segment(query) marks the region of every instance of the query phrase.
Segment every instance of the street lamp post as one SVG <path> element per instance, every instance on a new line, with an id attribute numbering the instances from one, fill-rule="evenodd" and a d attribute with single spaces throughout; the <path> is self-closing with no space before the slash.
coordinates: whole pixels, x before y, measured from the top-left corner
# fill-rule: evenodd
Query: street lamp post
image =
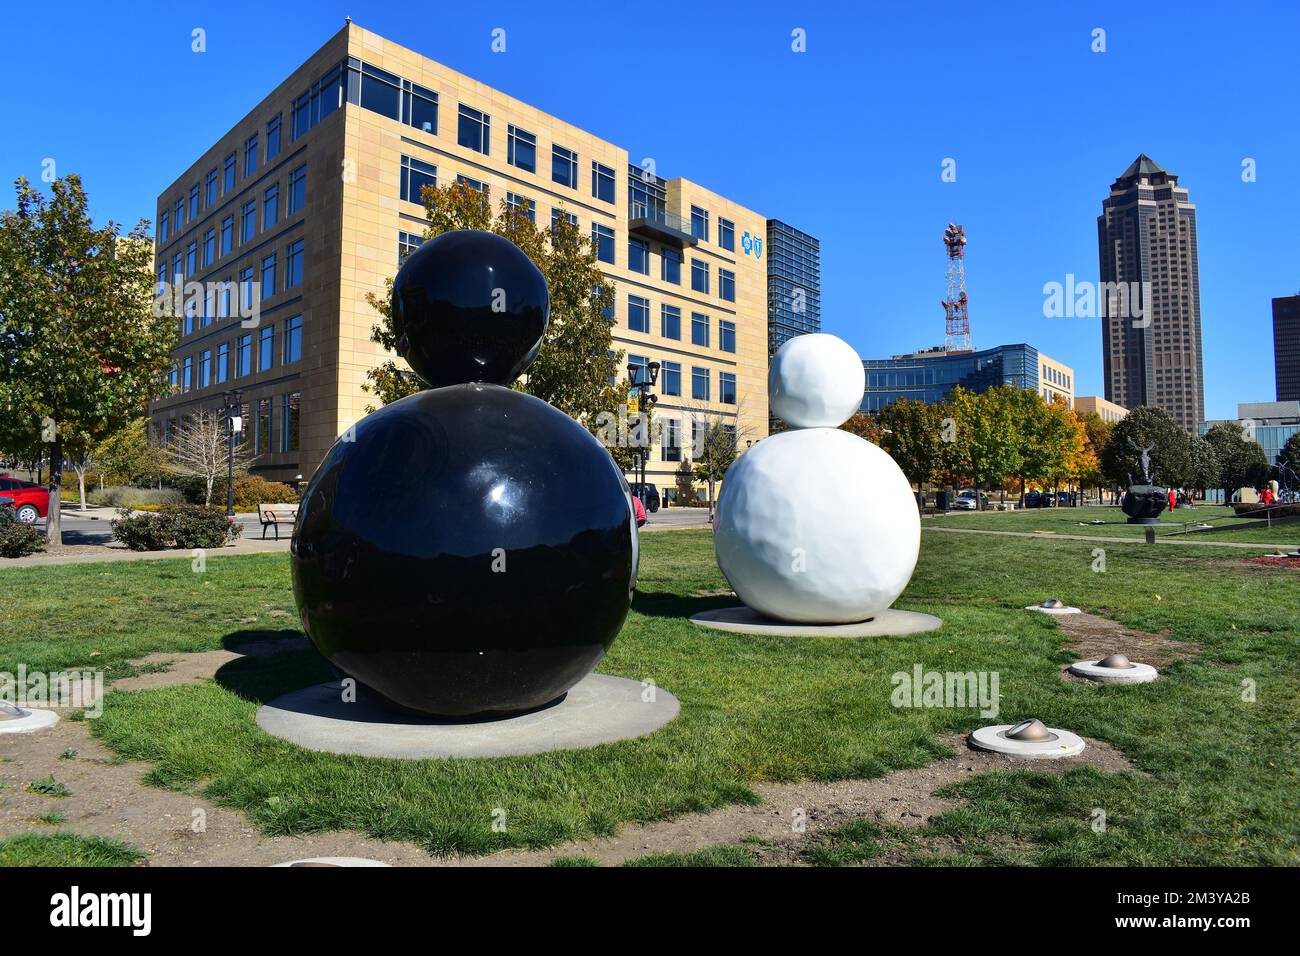
<path id="1" fill-rule="evenodd" d="M 241 411 L 240 399 L 242 390 L 236 389 L 223 392 L 224 411 L 229 424 L 228 443 L 227 509 L 226 513 L 228 517 L 234 517 L 233 466 L 233 453 L 235 442 L 235 436 L 242 431 L 242 417 L 237 413 Z"/>
<path id="2" fill-rule="evenodd" d="M 648 387 L 652 387 L 656 384 L 661 365 L 657 362 L 651 362 L 647 365 L 629 363 L 627 367 L 630 389 L 636 389 L 640 404 L 645 410 L 640 414 L 645 414 L 657 401 L 657 397 L 646 392 Z M 650 444 L 649 426 L 647 418 L 647 426 L 641 447 L 643 451 L 634 457 L 634 474 L 639 464 L 638 495 L 646 505 L 646 466 Z"/>

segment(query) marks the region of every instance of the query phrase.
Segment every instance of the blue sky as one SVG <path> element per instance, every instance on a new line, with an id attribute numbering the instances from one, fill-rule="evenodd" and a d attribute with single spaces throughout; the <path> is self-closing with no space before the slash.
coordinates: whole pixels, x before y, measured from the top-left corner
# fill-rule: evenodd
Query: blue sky
<path id="1" fill-rule="evenodd" d="M 1102 394 L 1099 320 L 1043 318 L 1043 283 L 1097 277 L 1096 218 L 1111 181 L 1142 151 L 1178 175 L 1198 207 L 1207 416 L 1231 417 L 1237 402 L 1274 398 L 1270 297 L 1300 292 L 1300 258 L 1294 223 L 1300 220 L 1300 72 L 1295 69 L 1300 7 L 1293 2 L 1228 7 L 1201 1 L 1158 7 L 1111 3 L 896 4 L 879 10 L 837 3 L 601 4 L 432 4 L 176 2 L 17 4 L 2 25 L 12 76 L 0 92 L 0 172 L 38 180 L 45 157 L 86 180 L 96 216 L 132 223 L 152 213 L 155 194 L 351 17 L 358 23 L 628 148 L 632 158 L 653 157 L 662 176 L 682 175 L 819 237 L 823 247 L 823 328 L 848 340 L 867 358 L 942 342 L 945 257 L 940 236 L 948 220 L 966 224 L 971 324 L 976 348 L 1023 340 L 1076 368 L 1078 394 Z M 208 52 L 191 53 L 191 29 L 206 29 Z M 506 53 L 491 52 L 491 30 L 506 29 Z M 807 52 L 791 52 L 791 30 L 806 30 Z M 939 178 L 944 158 L 956 159 L 956 182 Z M 1095 28 L 1105 29 L 1106 52 L 1091 52 Z M 1245 158 L 1256 162 L 1257 182 L 1241 181 Z"/>

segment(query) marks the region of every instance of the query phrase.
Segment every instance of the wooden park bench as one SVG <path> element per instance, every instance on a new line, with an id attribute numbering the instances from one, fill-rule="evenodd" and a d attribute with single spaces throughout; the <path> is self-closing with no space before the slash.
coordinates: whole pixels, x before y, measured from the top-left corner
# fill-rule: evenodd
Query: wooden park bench
<path id="1" fill-rule="evenodd" d="M 292 524 L 296 520 L 297 504 L 280 503 L 276 504 L 258 504 L 258 514 L 263 530 L 262 537 L 264 541 L 267 528 L 272 526 L 275 530 L 275 540 L 278 540 L 278 528 L 280 523 Z"/>

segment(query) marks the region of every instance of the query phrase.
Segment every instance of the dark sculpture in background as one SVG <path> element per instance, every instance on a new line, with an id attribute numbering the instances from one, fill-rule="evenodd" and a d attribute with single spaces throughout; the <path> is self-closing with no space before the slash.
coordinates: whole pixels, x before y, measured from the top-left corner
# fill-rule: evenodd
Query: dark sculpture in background
<path id="1" fill-rule="evenodd" d="M 404 262 L 393 287 L 393 318 L 401 355 L 430 387 L 368 415 L 334 445 L 312 478 L 300 506 L 291 552 L 294 592 L 303 625 L 316 648 L 335 666 L 404 711 L 455 718 L 516 714 L 555 702 L 594 668 L 618 634 L 629 608 L 636 572 L 636 531 L 629 492 L 609 453 L 586 429 L 545 402 L 508 387 L 537 354 L 550 316 L 545 277 L 521 250 L 499 235 L 457 230 L 428 241 Z"/>
<path id="2" fill-rule="evenodd" d="M 1155 445 L 1138 446 L 1130 436 L 1127 441 L 1133 449 L 1138 452 L 1142 471 L 1143 483 L 1134 485 L 1129 474 L 1130 484 L 1121 504 L 1121 509 L 1128 517 L 1128 524 L 1158 524 L 1160 515 L 1167 506 L 1169 489 L 1155 485 L 1149 454 Z"/>

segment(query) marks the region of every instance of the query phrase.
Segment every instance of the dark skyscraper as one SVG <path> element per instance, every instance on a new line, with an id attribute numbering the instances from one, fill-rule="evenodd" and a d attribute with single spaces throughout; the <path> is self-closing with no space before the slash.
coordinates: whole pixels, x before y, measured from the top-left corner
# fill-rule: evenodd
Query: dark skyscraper
<path id="1" fill-rule="evenodd" d="M 769 354 L 773 354 L 788 339 L 800 334 L 820 331 L 820 245 L 818 240 L 779 220 L 769 219 L 767 223 Z"/>
<path id="2" fill-rule="evenodd" d="M 1204 417 L 1203 369 L 1195 208 L 1177 177 L 1142 154 L 1114 182 L 1098 219 L 1100 274 L 1103 284 L 1098 297 L 1102 313 L 1102 344 L 1106 399 L 1130 409 L 1145 405 L 1161 408 L 1171 414 L 1185 429 L 1194 432 Z"/>
<path id="3" fill-rule="evenodd" d="M 1300 400 L 1300 293 L 1294 296 L 1273 298 L 1272 303 L 1274 354 L 1276 381 L 1276 401 Z"/>

